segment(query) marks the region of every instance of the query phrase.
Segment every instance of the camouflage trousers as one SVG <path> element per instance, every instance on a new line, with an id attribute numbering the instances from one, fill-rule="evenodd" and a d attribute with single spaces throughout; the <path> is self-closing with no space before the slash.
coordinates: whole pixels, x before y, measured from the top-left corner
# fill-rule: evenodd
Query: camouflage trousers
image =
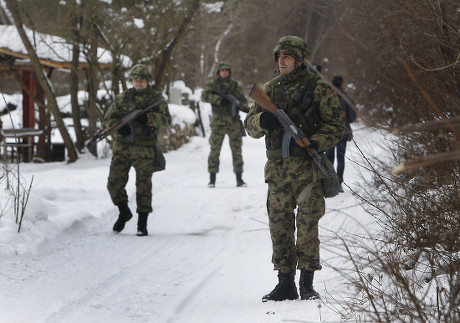
<path id="1" fill-rule="evenodd" d="M 321 270 L 319 251 L 320 242 L 319 237 L 318 222 L 325 213 L 325 202 L 323 196 L 323 191 L 319 182 L 313 186 L 310 194 L 297 206 L 296 198 L 309 183 L 305 181 L 269 181 L 267 204 L 267 208 L 269 219 L 269 226 L 272 242 L 273 251 L 272 260 L 275 269 L 285 273 L 295 274 L 296 268 L 310 270 Z M 294 234 L 297 227 L 297 240 Z"/>
<path id="2" fill-rule="evenodd" d="M 152 213 L 152 177 L 154 170 L 154 147 L 119 144 L 115 143 L 113 150 L 113 155 L 110 168 L 107 187 L 113 203 L 116 205 L 122 202 L 127 202 L 128 198 L 127 193 L 125 188 L 129 178 L 129 170 L 134 167 L 136 175 L 136 193 L 137 213 L 143 212 Z"/>
<path id="3" fill-rule="evenodd" d="M 219 158 L 221 149 L 225 135 L 227 134 L 229 138 L 229 141 L 232 154 L 233 164 L 233 169 L 234 173 L 243 173 L 242 143 L 242 128 L 240 120 L 236 120 L 230 117 L 225 121 L 213 119 L 211 126 L 211 133 L 209 141 L 211 148 L 208 160 L 208 173 L 218 173 L 220 162 Z"/>

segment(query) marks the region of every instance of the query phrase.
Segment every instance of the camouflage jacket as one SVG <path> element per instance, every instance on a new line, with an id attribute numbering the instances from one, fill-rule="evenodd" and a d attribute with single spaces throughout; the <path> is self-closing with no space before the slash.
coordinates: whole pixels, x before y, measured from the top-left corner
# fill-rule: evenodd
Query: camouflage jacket
<path id="1" fill-rule="evenodd" d="M 303 68 L 286 75 L 281 75 L 264 84 L 262 88 L 278 108 L 283 109 L 295 124 L 302 130 L 309 140 L 316 140 L 319 152 L 323 152 L 338 143 L 345 130 L 344 115 L 337 96 L 328 84 Z M 250 136 L 257 139 L 265 136 L 268 161 L 265 170 L 265 176 L 267 181 L 276 176 L 272 172 L 276 165 L 283 168 L 284 176 L 291 174 L 292 179 L 300 177 L 308 180 L 312 178 L 311 172 L 304 172 L 305 169 L 311 169 L 311 162 L 305 163 L 304 154 L 292 139 L 290 145 L 290 156 L 283 159 L 282 154 L 282 138 L 285 131 L 281 128 L 268 132 L 260 126 L 260 115 L 267 110 L 254 103 L 244 121 L 245 128 Z M 303 105 L 305 92 L 311 88 L 312 94 L 308 106 Z"/>
<path id="2" fill-rule="evenodd" d="M 140 123 L 135 120 L 133 121 L 134 137 L 134 144 L 142 146 L 154 146 L 157 142 L 158 129 L 163 126 L 168 126 L 171 122 L 171 118 L 167 102 L 160 93 L 149 86 L 145 89 L 138 91 L 133 87 L 118 95 L 107 111 L 104 117 L 104 122 L 107 128 L 111 126 L 135 109 L 143 109 L 160 100 L 160 105 L 147 113 L 147 124 Z M 129 144 L 129 141 L 118 133 L 115 138 L 115 141 L 121 144 Z"/>
<path id="3" fill-rule="evenodd" d="M 226 78 L 222 78 L 219 76 L 215 79 L 210 81 L 204 86 L 203 91 L 201 97 L 201 101 L 211 103 L 213 116 L 225 115 L 226 116 L 232 116 L 231 103 L 217 94 L 213 93 L 213 90 L 217 91 L 224 94 L 228 94 L 232 95 L 237 99 L 243 104 L 247 103 L 245 96 L 242 89 L 234 79 L 233 81 L 230 77 Z"/>

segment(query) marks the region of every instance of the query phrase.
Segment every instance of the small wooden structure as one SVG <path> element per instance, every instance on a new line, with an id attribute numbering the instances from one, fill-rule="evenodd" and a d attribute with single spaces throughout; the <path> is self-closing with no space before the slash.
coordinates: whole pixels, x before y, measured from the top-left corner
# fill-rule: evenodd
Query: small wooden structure
<path id="1" fill-rule="evenodd" d="M 21 128 L 15 130 L 15 141 L 8 144 L 6 142 L 9 137 L 9 130 L 2 130 L 3 137 L 5 137 L 5 149 L 9 147 L 19 147 L 17 140 L 21 133 L 30 133 L 30 129 L 36 130 L 35 104 L 37 104 L 39 113 L 38 124 L 39 134 L 21 136 L 22 152 L 22 161 L 30 162 L 35 155 L 47 162 L 51 158 L 51 146 L 50 137 L 51 125 L 49 113 L 44 105 L 44 97 L 43 92 L 37 80 L 29 59 L 29 56 L 15 27 L 11 25 L 0 25 L 0 73 L 4 73 L 16 80 L 22 88 L 22 107 L 23 115 Z M 42 66 L 49 78 L 54 69 L 60 69 L 71 70 L 72 45 L 60 37 L 38 33 L 27 29 L 29 39 L 34 39 L 37 55 Z M 112 56 L 102 48 L 98 48 L 98 62 L 101 69 L 106 70 L 112 66 Z M 86 69 L 89 65 L 85 57 L 81 55 L 79 69 Z M 34 137 L 38 137 L 38 142 L 35 141 Z"/>
<path id="2" fill-rule="evenodd" d="M 32 128 L 23 128 L 18 130 L 12 129 L 1 130 L 1 134 L 3 138 L 3 161 L 5 162 L 8 160 L 17 160 L 21 161 L 25 159 L 30 162 L 33 158 L 34 144 L 34 137 L 39 136 L 43 134 L 43 130 L 39 130 Z M 11 141 L 7 139 L 13 139 Z M 7 152 L 10 151 L 10 154 Z M 10 150 L 7 148 L 11 148 Z"/>

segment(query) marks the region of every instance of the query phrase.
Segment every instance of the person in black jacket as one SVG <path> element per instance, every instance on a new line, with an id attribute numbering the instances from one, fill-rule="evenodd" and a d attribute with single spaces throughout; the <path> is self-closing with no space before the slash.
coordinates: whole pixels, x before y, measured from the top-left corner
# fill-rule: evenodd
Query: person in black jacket
<path id="1" fill-rule="evenodd" d="M 350 96 L 345 92 L 343 88 L 343 84 L 344 80 L 342 76 L 337 75 L 333 77 L 332 82 L 337 92 L 341 106 L 345 113 L 345 121 L 347 130 L 338 144 L 330 149 L 326 150 L 326 155 L 333 165 L 335 157 L 335 152 L 337 149 L 337 173 L 340 183 L 340 192 L 343 192 L 342 186 L 344 170 L 345 166 L 345 156 L 347 141 L 351 141 L 353 137 L 351 128 L 350 124 L 356 120 L 357 116 L 354 107 L 350 106 L 349 102 L 354 105 L 354 102 Z M 347 100 L 343 97 L 344 96 L 349 99 Z"/>

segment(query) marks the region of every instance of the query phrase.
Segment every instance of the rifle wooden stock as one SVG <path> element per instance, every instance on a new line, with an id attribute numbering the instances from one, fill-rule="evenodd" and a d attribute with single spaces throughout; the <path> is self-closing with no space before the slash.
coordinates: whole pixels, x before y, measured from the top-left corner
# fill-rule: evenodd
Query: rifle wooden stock
<path id="1" fill-rule="evenodd" d="M 278 115 L 276 114 L 279 109 L 270 99 L 266 93 L 256 84 L 254 84 L 251 89 L 249 96 L 251 98 L 258 104 L 265 109 L 277 117 L 281 121 Z M 294 138 L 297 144 L 301 147 L 307 150 L 308 154 L 311 156 L 314 152 L 308 147 L 310 144 L 309 140 L 304 136 L 298 136 Z"/>
<path id="2" fill-rule="evenodd" d="M 268 96 L 257 84 L 253 84 L 253 85 L 249 94 L 249 97 L 253 99 L 254 101 L 267 110 L 273 114 L 275 114 L 278 109 L 278 107 L 272 102 Z"/>

